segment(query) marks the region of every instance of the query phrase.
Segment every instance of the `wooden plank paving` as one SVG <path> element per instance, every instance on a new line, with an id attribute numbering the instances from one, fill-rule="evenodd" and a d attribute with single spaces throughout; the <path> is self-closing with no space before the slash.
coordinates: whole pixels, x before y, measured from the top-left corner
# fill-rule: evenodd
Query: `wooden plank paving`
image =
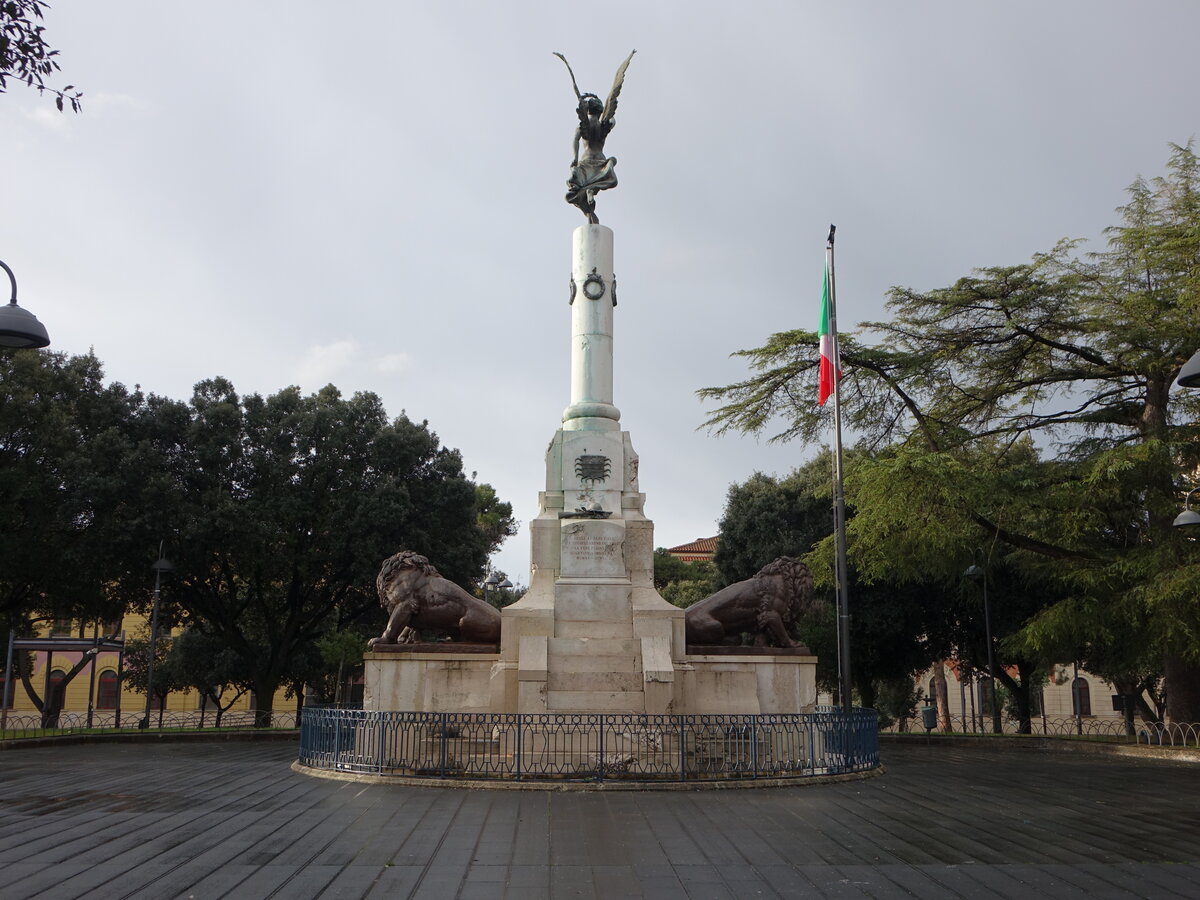
<path id="1" fill-rule="evenodd" d="M 155 900 L 159 898 L 510 898 L 981 897 L 1200 897 L 1200 765 L 1133 758 L 907 744 L 885 748 L 886 775 L 865 781 L 780 789 L 625 793 L 444 789 L 322 780 L 290 772 L 294 749 L 289 743 L 220 741 L 209 744 L 91 744 L 9 750 L 0 756 L 0 898 Z"/>

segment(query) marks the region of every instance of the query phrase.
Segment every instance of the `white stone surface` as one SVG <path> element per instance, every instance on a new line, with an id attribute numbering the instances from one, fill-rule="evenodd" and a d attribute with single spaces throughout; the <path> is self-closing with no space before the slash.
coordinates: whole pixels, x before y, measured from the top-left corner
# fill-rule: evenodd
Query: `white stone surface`
<path id="1" fill-rule="evenodd" d="M 620 413 L 613 404 L 613 232 L 600 224 L 586 224 L 575 229 L 572 240 L 572 278 L 576 289 L 572 304 L 571 367 L 571 402 L 563 414 L 564 428 L 568 430 L 617 430 Z"/>
<path id="2" fill-rule="evenodd" d="M 465 654 L 377 653 L 369 652 L 364 655 L 366 689 L 363 708 L 371 710 L 438 711 L 453 712 L 492 712 L 492 668 L 498 657 L 493 654 Z"/>
<path id="3" fill-rule="evenodd" d="M 627 579 L 627 572 L 624 557 L 625 522 L 620 519 L 605 520 L 595 519 L 562 519 L 560 527 L 561 541 L 560 548 L 560 578 L 581 579 Z"/>
<path id="4" fill-rule="evenodd" d="M 679 713 L 720 714 L 794 713 L 812 711 L 816 702 L 816 656 L 688 656 L 676 668 L 676 703 L 674 711 Z"/>

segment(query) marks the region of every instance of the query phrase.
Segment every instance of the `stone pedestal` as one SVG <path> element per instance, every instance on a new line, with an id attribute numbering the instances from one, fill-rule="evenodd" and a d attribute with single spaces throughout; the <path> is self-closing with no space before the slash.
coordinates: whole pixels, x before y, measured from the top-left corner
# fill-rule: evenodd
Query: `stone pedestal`
<path id="1" fill-rule="evenodd" d="M 539 494 L 539 513 L 531 524 L 531 588 L 519 602 L 503 610 L 501 690 L 511 712 L 612 712 L 667 713 L 673 709 L 674 657 L 683 655 L 683 611 L 665 602 L 653 588 L 653 524 L 643 513 L 644 496 L 638 486 L 638 458 L 627 432 L 619 431 L 619 412 L 612 402 L 612 326 L 615 301 L 611 230 L 598 224 L 578 227 L 573 235 L 571 401 L 563 415 L 563 424 L 547 448 L 545 490 Z"/>
<path id="2" fill-rule="evenodd" d="M 693 647 L 694 652 L 689 654 L 676 669 L 676 700 L 679 710 L 691 714 L 726 714 L 730 715 L 813 712 L 816 704 L 816 656 L 781 651 L 773 655 L 769 649 L 737 655 L 736 649 L 709 656 Z"/>
<path id="3" fill-rule="evenodd" d="M 364 709 L 383 711 L 423 711 L 485 713 L 494 711 L 502 698 L 493 697 L 494 671 L 499 661 L 495 653 L 458 653 L 442 652 L 437 652 L 368 652 L 364 654 Z"/>

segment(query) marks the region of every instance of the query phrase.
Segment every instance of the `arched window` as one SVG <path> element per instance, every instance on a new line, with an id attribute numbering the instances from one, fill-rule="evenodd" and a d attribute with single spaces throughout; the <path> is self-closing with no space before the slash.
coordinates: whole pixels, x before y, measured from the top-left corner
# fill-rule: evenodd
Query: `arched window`
<path id="1" fill-rule="evenodd" d="M 1091 716 L 1090 688 L 1086 679 L 1078 675 L 1072 682 L 1073 715 L 1080 716 Z"/>
<path id="2" fill-rule="evenodd" d="M 119 688 L 119 682 L 116 672 L 110 669 L 103 672 L 99 675 L 96 704 L 96 708 L 102 710 L 112 710 L 117 708 L 117 704 Z"/>

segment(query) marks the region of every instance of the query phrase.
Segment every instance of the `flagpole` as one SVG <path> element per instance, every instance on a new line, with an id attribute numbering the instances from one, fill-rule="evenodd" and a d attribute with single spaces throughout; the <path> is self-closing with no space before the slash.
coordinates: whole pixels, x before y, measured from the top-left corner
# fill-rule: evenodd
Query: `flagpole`
<path id="1" fill-rule="evenodd" d="M 843 487 L 842 431 L 840 393 L 841 365 L 836 312 L 836 291 L 834 257 L 835 226 L 831 224 L 826 246 L 826 264 L 830 302 L 829 321 L 833 354 L 833 391 L 834 447 L 834 511 L 837 587 L 839 690 L 843 711 L 849 714 L 852 709 L 849 633 L 850 624 L 847 556 L 846 551 L 845 508 Z"/>

